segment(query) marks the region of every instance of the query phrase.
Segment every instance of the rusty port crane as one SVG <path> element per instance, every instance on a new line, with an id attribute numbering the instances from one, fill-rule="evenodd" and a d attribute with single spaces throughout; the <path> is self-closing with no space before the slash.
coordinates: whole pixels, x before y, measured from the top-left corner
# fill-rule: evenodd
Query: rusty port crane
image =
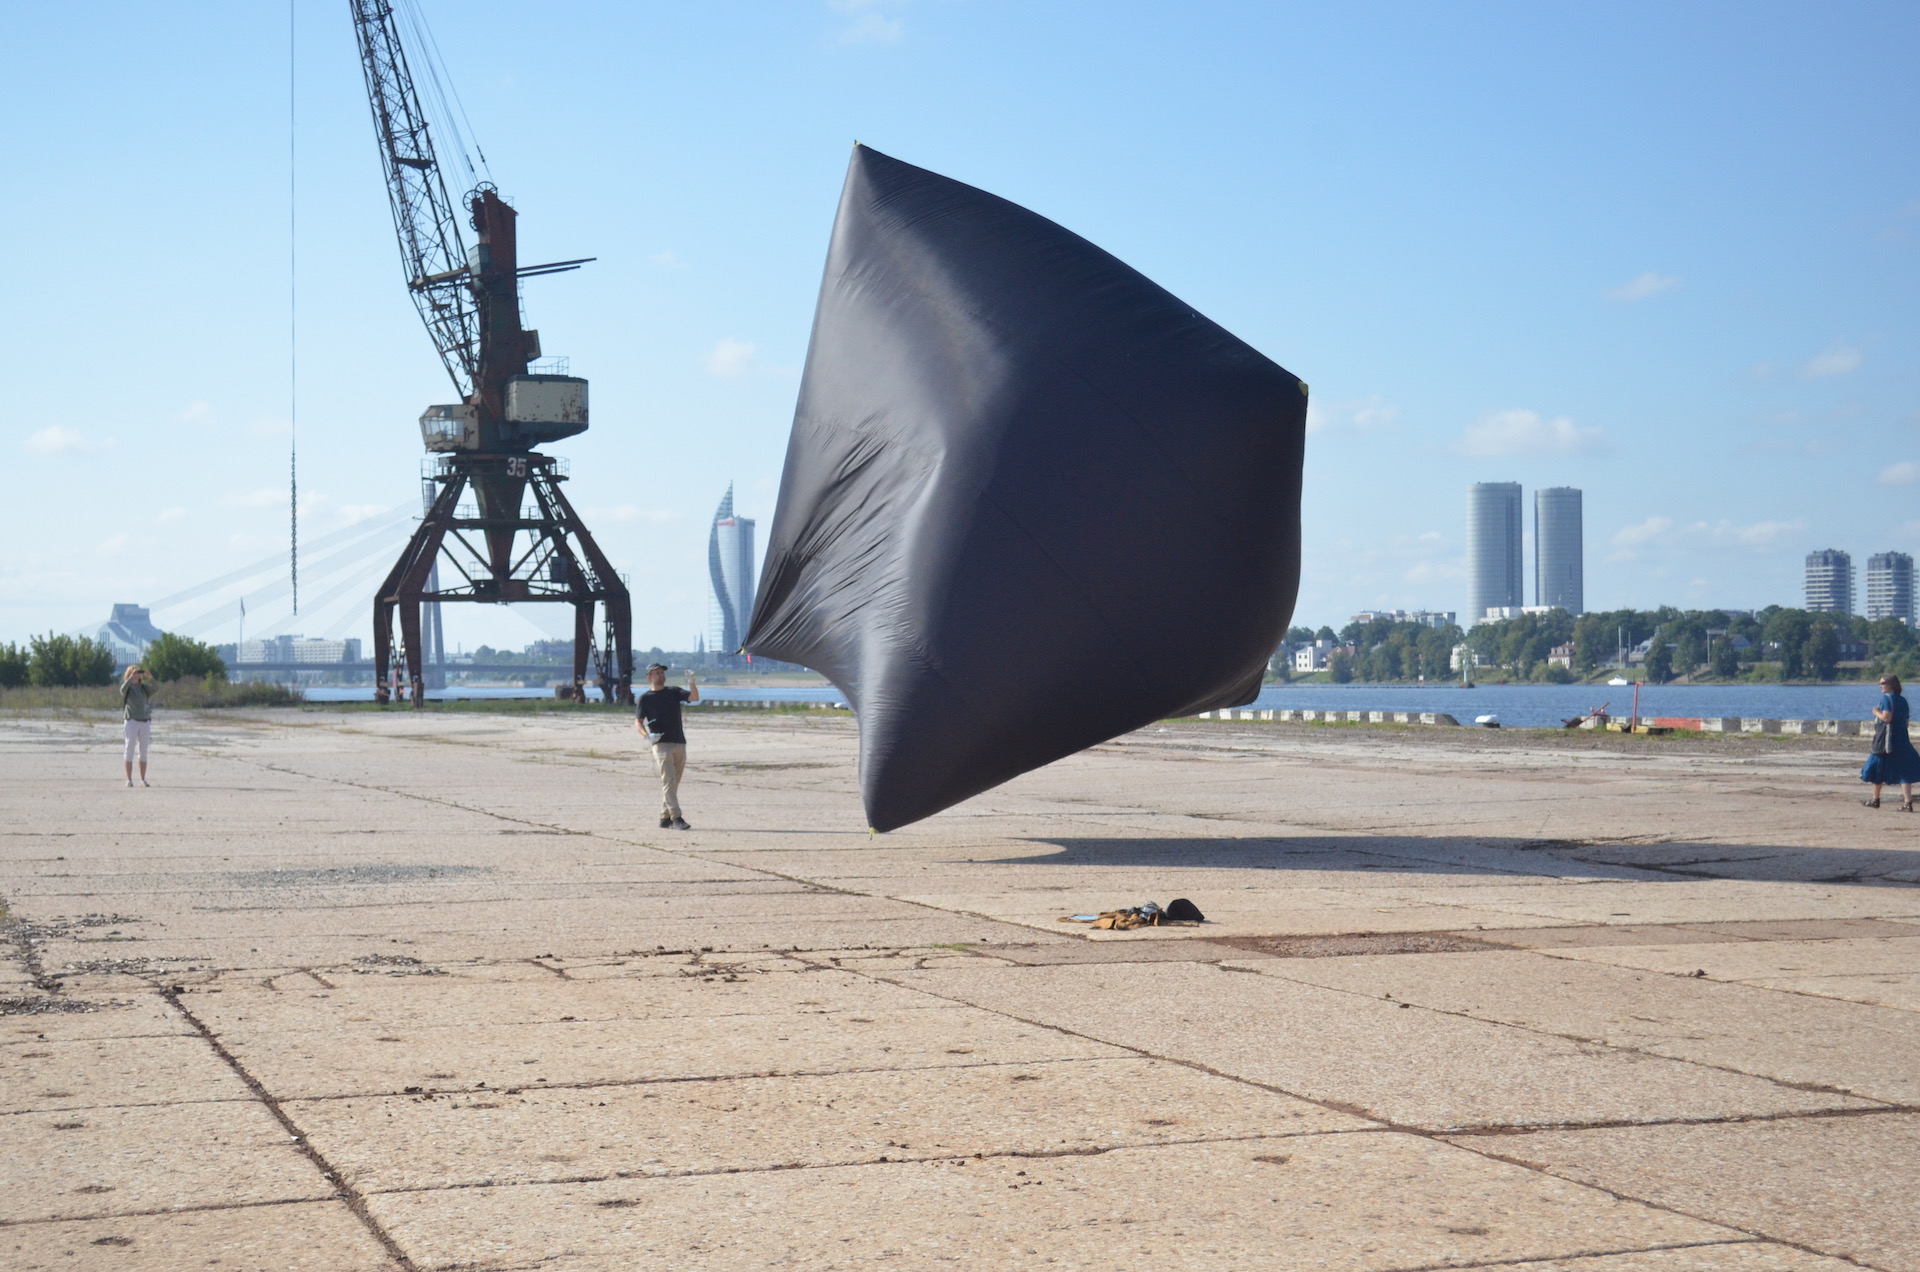
<path id="1" fill-rule="evenodd" d="M 460 200 L 475 240 L 470 253 L 452 203 L 389 0 L 351 0 L 353 21 L 409 292 L 461 400 L 429 407 L 419 420 L 428 459 L 422 478 L 430 494 L 422 521 L 380 588 L 374 603 L 375 700 L 385 704 L 399 691 L 420 706 L 424 687 L 421 605 L 445 602 L 554 602 L 574 605 L 573 695 L 583 701 L 590 662 L 607 701 L 632 701 L 631 605 L 629 591 L 561 490 L 565 464 L 534 449 L 587 429 L 587 380 L 567 374 L 532 374 L 529 364 L 540 357 L 539 334 L 521 325 L 520 279 L 576 269 L 591 257 L 522 267 L 516 253 L 516 214 L 490 182 L 480 182 Z M 596 641 L 595 606 L 603 613 L 602 639 Z M 394 682 L 398 662 L 405 662 L 405 682 Z M 396 650 L 393 625 L 397 610 L 400 640 Z"/>

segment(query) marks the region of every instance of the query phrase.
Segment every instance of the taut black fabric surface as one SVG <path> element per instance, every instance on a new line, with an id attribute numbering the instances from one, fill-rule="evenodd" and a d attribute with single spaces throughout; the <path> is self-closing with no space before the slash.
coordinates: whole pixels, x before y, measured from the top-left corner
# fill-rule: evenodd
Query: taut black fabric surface
<path id="1" fill-rule="evenodd" d="M 1307 385 L 1131 268 L 1060 226 L 1003 199 L 856 145 L 835 225 L 746 650 L 816 668 L 844 691 L 860 722 L 860 779 L 869 825 L 886 831 L 923 818 L 1015 776 L 1161 718 L 1251 701 L 1290 619 L 1298 583 L 1301 470 Z"/>

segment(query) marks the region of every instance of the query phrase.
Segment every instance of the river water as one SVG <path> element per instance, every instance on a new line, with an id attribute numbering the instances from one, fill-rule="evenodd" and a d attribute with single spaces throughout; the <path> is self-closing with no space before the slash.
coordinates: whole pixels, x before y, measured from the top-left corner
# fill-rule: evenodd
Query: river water
<path id="1" fill-rule="evenodd" d="M 1582 685 L 1489 685 L 1465 690 L 1453 685 L 1273 685 L 1264 686 L 1254 706 L 1281 709 L 1448 712 L 1464 725 L 1481 715 L 1494 714 L 1505 727 L 1551 727 L 1604 705 L 1612 716 L 1625 717 L 1633 712 L 1634 686 Z M 1639 706 L 1640 717 L 1756 717 L 1776 719 L 1868 719 L 1879 695 L 1873 686 L 1704 685 L 1700 686 L 1641 686 Z M 702 688 L 705 701 L 841 702 L 845 698 L 833 687 L 739 687 L 720 685 Z M 455 687 L 428 692 L 429 700 L 551 698 L 550 688 Z M 370 688 L 318 686 L 307 689 L 308 701 L 366 701 L 372 696 Z"/>
<path id="2" fill-rule="evenodd" d="M 1261 708 L 1446 712 L 1465 725 L 1482 715 L 1495 714 L 1505 727 L 1552 727 L 1604 705 L 1611 716 L 1624 717 L 1634 713 L 1634 685 L 1487 685 L 1465 690 L 1453 685 L 1266 685 L 1254 705 Z M 1641 686 L 1638 713 L 1641 717 L 1755 717 L 1775 719 L 1868 719 L 1880 692 L 1872 685 L 1785 686 L 1757 685 Z"/>

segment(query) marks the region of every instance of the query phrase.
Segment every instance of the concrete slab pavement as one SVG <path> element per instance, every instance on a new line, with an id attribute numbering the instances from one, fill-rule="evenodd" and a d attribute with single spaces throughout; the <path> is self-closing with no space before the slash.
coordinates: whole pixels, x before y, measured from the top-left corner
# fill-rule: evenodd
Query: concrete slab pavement
<path id="1" fill-rule="evenodd" d="M 1898 1191 L 1920 1102 L 1908 944 L 1920 953 L 1920 840 L 1850 804 L 1853 757 L 1834 748 L 1296 729 L 1174 722 L 1102 746 L 878 840 L 860 825 L 849 722 L 740 712 L 697 715 L 685 834 L 655 827 L 645 761 L 619 717 L 300 710 L 163 718 L 149 791 L 117 787 L 117 730 L 86 716 L 0 719 L 0 1163 L 0 1251 L 21 1268 L 573 1269 L 928 1266 L 1518 1268 L 1549 1272 L 1822 1272 L 1920 1267 Z M 1215 920 L 1202 928 L 1090 934 L 1059 915 L 1189 896 Z"/>

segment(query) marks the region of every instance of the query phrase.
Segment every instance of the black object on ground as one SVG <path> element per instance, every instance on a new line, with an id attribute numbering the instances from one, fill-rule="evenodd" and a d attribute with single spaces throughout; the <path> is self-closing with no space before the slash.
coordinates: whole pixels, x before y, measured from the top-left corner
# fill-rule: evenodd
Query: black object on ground
<path id="1" fill-rule="evenodd" d="M 1308 391 L 1300 380 L 1113 256 L 1040 216 L 995 196 L 856 145 L 835 224 L 747 651 L 815 668 L 844 691 L 861 724 L 861 788 L 869 826 L 888 831 L 925 817 L 1015 776 L 1157 720 L 1252 702 L 1292 613 L 1299 575 L 1301 462 Z"/>

